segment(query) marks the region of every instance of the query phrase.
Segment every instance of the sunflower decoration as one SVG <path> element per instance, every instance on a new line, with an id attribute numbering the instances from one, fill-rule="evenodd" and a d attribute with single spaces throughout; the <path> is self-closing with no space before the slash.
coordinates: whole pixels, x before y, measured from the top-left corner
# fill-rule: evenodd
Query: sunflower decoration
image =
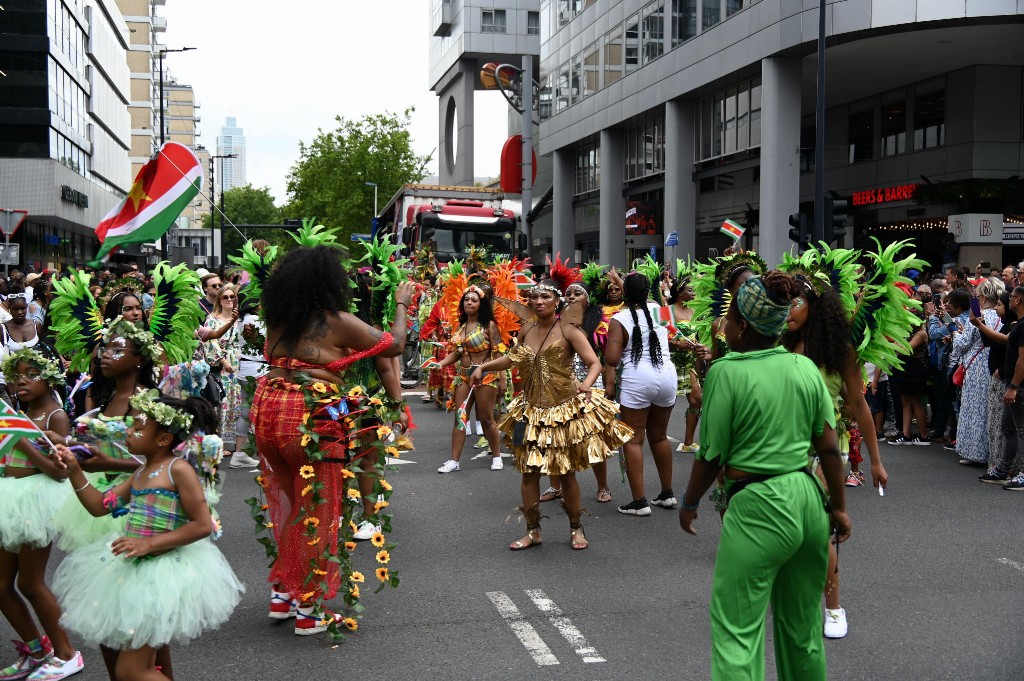
<path id="1" fill-rule="evenodd" d="M 390 553 L 386 550 L 381 550 L 376 554 L 375 558 L 378 563 L 385 564 L 389 563 L 390 559 Z"/>

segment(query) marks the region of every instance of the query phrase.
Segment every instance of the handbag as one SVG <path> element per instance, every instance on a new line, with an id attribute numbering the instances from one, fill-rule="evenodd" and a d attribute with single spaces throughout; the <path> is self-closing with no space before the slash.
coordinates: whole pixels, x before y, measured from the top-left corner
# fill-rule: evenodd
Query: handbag
<path id="1" fill-rule="evenodd" d="M 967 371 L 984 348 L 978 350 L 968 363 L 966 367 L 961 363 L 957 367 L 953 374 L 952 381 L 955 386 L 961 387 L 964 382 L 966 372 Z"/>

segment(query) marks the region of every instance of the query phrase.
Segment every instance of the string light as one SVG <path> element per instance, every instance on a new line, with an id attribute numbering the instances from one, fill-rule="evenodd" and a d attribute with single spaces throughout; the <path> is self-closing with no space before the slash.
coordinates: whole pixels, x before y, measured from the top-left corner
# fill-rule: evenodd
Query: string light
<path id="1" fill-rule="evenodd" d="M 866 227 L 866 231 L 929 231 L 941 229 L 946 232 L 949 227 L 949 223 L 948 218 L 926 218 L 924 219 L 910 220 L 871 226 Z"/>
<path id="2" fill-rule="evenodd" d="M 1005 215 L 1003 219 L 1005 224 L 1024 225 L 1024 216 L 1018 215 Z"/>

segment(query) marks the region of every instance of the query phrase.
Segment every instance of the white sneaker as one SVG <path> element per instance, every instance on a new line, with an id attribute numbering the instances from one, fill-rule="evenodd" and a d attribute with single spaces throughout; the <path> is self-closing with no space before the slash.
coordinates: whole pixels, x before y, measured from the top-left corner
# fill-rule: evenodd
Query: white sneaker
<path id="1" fill-rule="evenodd" d="M 501 456 L 493 456 L 490 468 L 493 471 L 498 471 L 502 470 L 504 466 Z"/>
<path id="2" fill-rule="evenodd" d="M 232 454 L 229 464 L 231 468 L 251 468 L 259 466 L 259 461 L 249 456 L 244 452 L 236 452 Z"/>
<path id="3" fill-rule="evenodd" d="M 694 453 L 699 452 L 700 448 L 699 444 L 695 442 L 690 445 L 687 445 L 683 443 L 680 443 L 675 451 L 681 452 L 688 453 Z"/>
<path id="4" fill-rule="evenodd" d="M 442 464 L 437 470 L 438 472 L 443 474 L 453 472 L 460 471 L 460 465 L 458 461 L 452 460 L 450 459 Z"/>
<path id="5" fill-rule="evenodd" d="M 362 521 L 353 535 L 353 539 L 357 541 L 363 541 L 371 539 L 374 534 L 381 531 L 381 526 L 372 524 L 371 522 L 365 520 Z"/>
<path id="6" fill-rule="evenodd" d="M 29 681 L 55 681 L 66 678 L 83 670 L 84 668 L 84 662 L 81 653 L 76 651 L 74 655 L 67 661 L 59 659 L 55 655 L 51 654 L 42 665 L 34 670 L 28 677 Z"/>
<path id="7" fill-rule="evenodd" d="M 848 625 L 845 610 L 841 608 L 835 609 L 829 609 L 825 608 L 824 633 L 824 637 L 832 639 L 837 639 L 845 637 L 848 631 Z"/>

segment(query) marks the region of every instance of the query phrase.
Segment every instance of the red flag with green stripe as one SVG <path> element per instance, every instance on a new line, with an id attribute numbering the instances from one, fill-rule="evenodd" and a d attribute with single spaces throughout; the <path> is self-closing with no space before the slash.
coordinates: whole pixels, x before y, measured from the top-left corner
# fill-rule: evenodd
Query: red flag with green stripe
<path id="1" fill-rule="evenodd" d="M 152 242 L 160 239 L 202 188 L 203 174 L 200 161 L 188 147 L 176 142 L 166 142 L 157 154 L 141 168 L 129 193 L 97 226 L 96 235 L 102 245 L 92 265 L 96 265 L 114 248 L 128 244 Z"/>

